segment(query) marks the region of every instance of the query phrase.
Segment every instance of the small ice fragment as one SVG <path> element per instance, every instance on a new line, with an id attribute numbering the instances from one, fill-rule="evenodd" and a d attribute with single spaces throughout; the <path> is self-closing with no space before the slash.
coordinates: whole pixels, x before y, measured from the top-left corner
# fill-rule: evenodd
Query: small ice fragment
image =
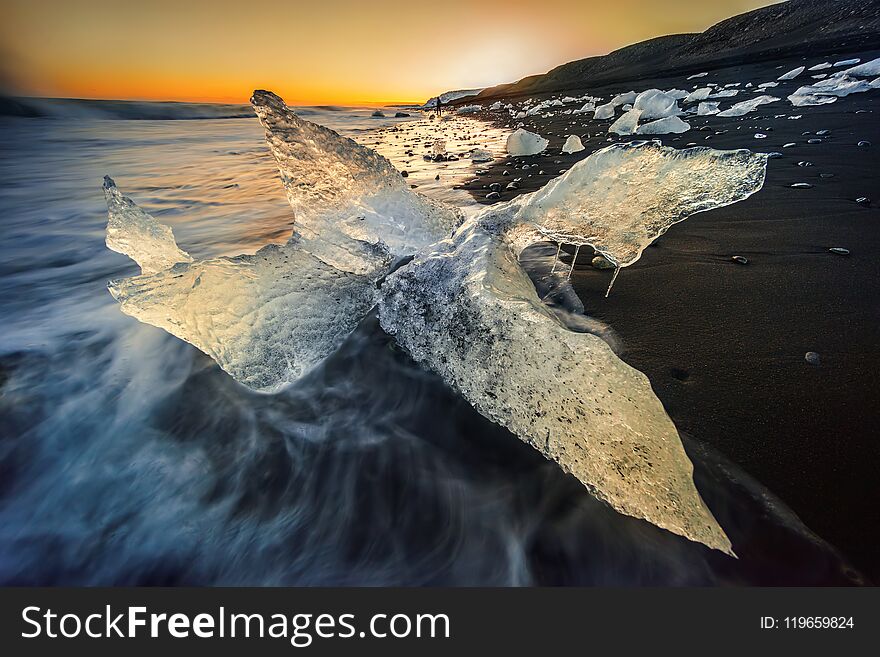
<path id="1" fill-rule="evenodd" d="M 833 67 L 832 64 L 827 61 L 810 67 L 809 66 L 808 71 L 818 71 Z"/>
<path id="2" fill-rule="evenodd" d="M 687 77 L 687 80 L 690 80 L 704 77 L 708 75 L 708 72 L 700 72 L 702 73 L 694 74 L 692 75 Z"/>
<path id="3" fill-rule="evenodd" d="M 683 133 L 689 131 L 691 126 L 677 116 L 672 116 L 647 123 L 640 126 L 636 129 L 636 134 L 640 134 L 649 135 L 654 134 Z"/>
<path id="4" fill-rule="evenodd" d="M 638 121 L 642 113 L 640 109 L 631 109 L 619 117 L 609 128 L 609 132 L 621 135 L 628 135 L 635 134 L 638 127 Z"/>
<path id="5" fill-rule="evenodd" d="M 482 105 L 467 105 L 460 107 L 456 110 L 458 114 L 467 114 L 474 113 L 478 112 L 482 110 Z"/>
<path id="6" fill-rule="evenodd" d="M 803 182 L 797 182 L 799 183 L 795 183 L 790 186 L 791 188 L 800 189 L 808 189 L 813 187 L 813 185 L 809 183 Z"/>
<path id="7" fill-rule="evenodd" d="M 476 148 L 471 153 L 470 158 L 473 163 L 482 163 L 492 161 L 494 158 L 491 152 L 487 150 Z"/>
<path id="8" fill-rule="evenodd" d="M 657 89 L 649 89 L 638 94 L 633 103 L 633 109 L 641 111 L 640 119 L 645 121 L 675 116 L 681 113 L 677 103 L 678 100 L 675 96 Z"/>
<path id="9" fill-rule="evenodd" d="M 706 102 L 700 102 L 697 108 L 697 115 L 702 116 L 718 114 L 719 108 L 720 103 L 718 102 L 704 101 Z"/>
<path id="10" fill-rule="evenodd" d="M 741 265 L 746 265 L 750 262 L 749 261 L 746 257 L 739 255 L 735 255 L 730 259 L 734 262 Z"/>
<path id="11" fill-rule="evenodd" d="M 851 253 L 848 249 L 841 247 L 829 247 L 829 252 L 839 255 L 848 255 Z"/>
<path id="12" fill-rule="evenodd" d="M 880 58 L 878 58 L 848 69 L 841 73 L 845 75 L 867 77 L 880 75 Z"/>
<path id="13" fill-rule="evenodd" d="M 766 82 L 758 85 L 758 88 L 770 88 L 778 86 L 778 82 Z"/>
<path id="14" fill-rule="evenodd" d="M 778 77 L 777 80 L 783 81 L 784 80 L 791 80 L 795 78 L 799 75 L 805 70 L 805 66 L 799 66 Z"/>
<path id="15" fill-rule="evenodd" d="M 763 139 L 767 138 L 767 135 L 763 133 L 755 133 L 754 136 L 755 139 Z"/>
<path id="16" fill-rule="evenodd" d="M 817 352 L 809 351 L 811 352 L 806 352 L 805 357 L 805 361 L 809 364 L 813 366 L 820 366 L 820 356 Z"/>
<path id="17" fill-rule="evenodd" d="M 734 97 L 740 92 L 736 89 L 727 89 L 725 90 L 719 91 L 715 93 L 710 95 L 709 98 L 721 98 Z"/>
<path id="18" fill-rule="evenodd" d="M 683 103 L 687 104 L 695 102 L 706 100 L 711 92 L 711 87 L 703 87 L 695 90 L 690 93 L 683 99 Z"/>
<path id="19" fill-rule="evenodd" d="M 741 116 L 753 111 L 760 105 L 775 102 L 781 99 L 767 95 L 762 95 L 751 99 L 737 103 L 726 110 L 719 112 L 718 117 L 734 117 Z"/>
<path id="20" fill-rule="evenodd" d="M 535 133 L 519 128 L 507 137 L 507 150 L 510 155 L 515 156 L 526 156 L 538 154 L 545 150 L 550 141 Z"/>
<path id="21" fill-rule="evenodd" d="M 562 152 L 569 154 L 581 151 L 585 149 L 582 143 L 580 138 L 576 135 L 569 135 L 564 144 L 562 148 Z"/>
<path id="22" fill-rule="evenodd" d="M 836 68 L 846 66 L 851 66 L 858 63 L 862 60 L 859 58 L 851 58 L 853 59 L 848 59 L 835 62 L 833 66 Z"/>

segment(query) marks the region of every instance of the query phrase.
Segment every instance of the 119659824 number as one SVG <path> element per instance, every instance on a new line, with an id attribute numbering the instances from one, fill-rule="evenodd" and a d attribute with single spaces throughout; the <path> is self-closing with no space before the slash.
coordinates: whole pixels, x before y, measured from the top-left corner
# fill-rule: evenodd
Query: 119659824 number
<path id="1" fill-rule="evenodd" d="M 779 619 L 769 616 L 765 616 L 761 618 L 761 629 L 768 629 L 852 629 L 854 625 L 853 617 L 839 616 L 789 616 Z"/>

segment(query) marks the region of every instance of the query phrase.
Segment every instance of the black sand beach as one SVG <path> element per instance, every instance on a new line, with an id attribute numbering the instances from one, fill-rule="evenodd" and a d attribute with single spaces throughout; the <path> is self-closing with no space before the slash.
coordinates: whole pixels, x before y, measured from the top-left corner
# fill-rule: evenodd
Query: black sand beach
<path id="1" fill-rule="evenodd" d="M 690 144 L 783 153 L 769 162 L 765 187 L 746 201 L 694 216 L 671 228 L 634 265 L 621 271 L 609 299 L 603 298 L 612 272 L 592 269 L 590 249 L 582 249 L 571 280 L 589 314 L 610 324 L 622 340 L 624 360 L 648 375 L 655 390 L 681 432 L 720 451 L 782 498 L 813 531 L 836 546 L 873 580 L 880 580 L 880 500 L 875 483 L 880 473 L 880 392 L 878 324 L 880 320 L 880 178 L 880 93 L 853 94 L 826 106 L 793 107 L 784 97 L 811 80 L 806 74 L 765 91 L 783 99 L 737 118 L 685 117 L 692 129 L 681 135 L 660 135 L 663 144 L 680 148 Z M 551 139 L 545 154 L 494 162 L 465 187 L 483 203 L 491 183 L 518 180 L 519 189 L 502 191 L 501 200 L 537 189 L 577 161 L 608 144 L 610 121 L 592 121 L 592 113 L 577 115 L 556 114 L 552 118 L 527 117 L 523 127 Z M 717 68 L 704 78 L 687 81 L 684 76 L 635 79 L 603 87 L 569 88 L 562 95 L 593 94 L 606 100 L 617 93 L 655 88 L 693 90 L 695 83 L 764 83 L 795 67 L 854 56 L 868 62 L 880 51 L 814 52 L 781 60 Z M 570 155 L 559 152 L 569 134 L 581 135 L 586 150 Z M 818 367 L 804 360 L 810 350 L 821 355 Z M 830 247 L 845 247 L 850 255 L 829 253 Z M 731 261 L 734 254 L 748 258 L 746 266 Z M 731 102 L 755 96 L 750 88 Z M 862 196 L 872 199 L 869 208 L 855 201 Z M 539 165 L 522 173 L 521 164 Z M 802 181 L 813 188 L 791 188 Z M 520 121 L 501 121 L 512 128 Z"/>

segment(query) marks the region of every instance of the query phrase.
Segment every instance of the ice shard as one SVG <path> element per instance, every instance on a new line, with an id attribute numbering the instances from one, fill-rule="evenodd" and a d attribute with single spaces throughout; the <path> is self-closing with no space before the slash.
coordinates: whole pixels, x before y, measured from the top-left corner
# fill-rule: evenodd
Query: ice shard
<path id="1" fill-rule="evenodd" d="M 131 199 L 122 195 L 115 183 L 109 176 L 104 176 L 103 188 L 108 209 L 108 221 L 105 238 L 105 244 L 109 249 L 128 256 L 138 264 L 145 275 L 168 269 L 177 263 L 192 262 L 192 257 L 178 247 L 171 228 L 162 224 L 135 204 Z"/>
<path id="2" fill-rule="evenodd" d="M 380 268 L 370 275 L 355 274 L 337 269 L 311 254 L 296 240 L 282 246 L 268 245 L 253 255 L 217 258 L 177 265 L 162 272 L 112 281 L 109 292 L 120 302 L 123 312 L 141 321 L 161 328 L 198 348 L 211 357 L 236 380 L 256 390 L 272 391 L 304 375 L 336 349 L 373 306 L 377 278 L 387 270 Z"/>
<path id="3" fill-rule="evenodd" d="M 315 257 L 343 271 L 365 273 L 375 268 L 374 250 L 381 243 L 394 254 L 409 253 L 444 236 L 462 220 L 462 215 L 454 207 L 436 202 L 409 189 L 408 184 L 385 157 L 329 129 L 302 119 L 286 106 L 281 98 L 270 91 L 254 91 L 251 102 L 266 131 L 266 139 L 278 165 L 289 202 L 294 212 L 295 229 L 300 236 L 303 244 Z"/>
<path id="4" fill-rule="evenodd" d="M 673 225 L 693 214 L 741 201 L 759 190 L 763 185 L 766 169 L 767 155 L 743 150 L 722 151 L 701 147 L 679 150 L 652 141 L 616 144 L 597 151 L 536 192 L 525 197 L 516 214 L 517 221 L 549 241 L 591 246 L 621 268 L 634 263 L 649 244 Z"/>

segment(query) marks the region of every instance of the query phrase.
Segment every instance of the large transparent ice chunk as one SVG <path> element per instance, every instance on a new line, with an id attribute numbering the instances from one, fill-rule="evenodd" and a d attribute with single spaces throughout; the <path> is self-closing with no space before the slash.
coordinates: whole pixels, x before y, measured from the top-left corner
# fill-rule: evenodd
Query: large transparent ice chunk
<path id="1" fill-rule="evenodd" d="M 644 375 L 624 364 L 598 335 L 574 332 L 542 302 L 516 259 L 524 247 L 539 240 L 591 245 L 621 268 L 636 261 L 650 241 L 691 214 L 744 199 L 762 186 L 767 157 L 746 151 L 674 150 L 649 141 L 619 144 L 598 151 L 537 192 L 490 207 L 461 227 L 457 210 L 413 194 L 385 159 L 326 129 L 301 120 L 274 94 L 256 92 L 253 99 L 296 215 L 296 232 L 287 244 L 266 246 L 254 255 L 194 261 L 174 243 L 173 235 L 108 184 L 108 245 L 132 256 L 143 266 L 143 275 L 112 282 L 110 288 L 126 313 L 164 329 L 203 350 L 240 382 L 258 390 L 272 390 L 306 373 L 332 352 L 378 301 L 381 325 L 419 361 L 440 375 L 486 417 L 507 428 L 577 477 L 584 485 L 613 508 L 719 550 L 731 552 L 731 544 L 698 495 L 692 480 L 692 469 L 673 426 Z M 389 275 L 395 257 L 414 253 L 414 259 Z"/>

